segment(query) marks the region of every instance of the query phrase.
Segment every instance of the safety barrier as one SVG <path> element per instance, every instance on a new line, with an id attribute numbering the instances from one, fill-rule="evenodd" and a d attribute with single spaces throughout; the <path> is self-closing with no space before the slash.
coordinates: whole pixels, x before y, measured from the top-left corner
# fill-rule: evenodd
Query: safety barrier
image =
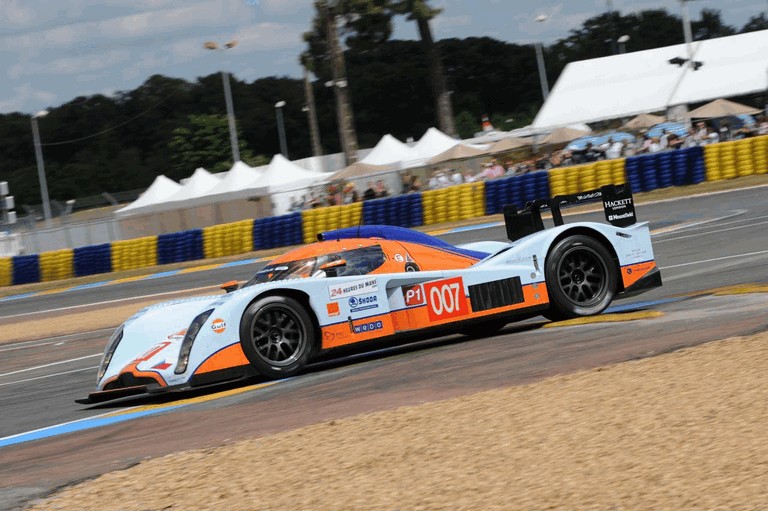
<path id="1" fill-rule="evenodd" d="M 253 250 L 259 250 L 285 246 L 298 245 L 303 243 L 302 214 L 298 212 L 275 217 L 264 218 L 255 220 L 253 226 Z"/>
<path id="2" fill-rule="evenodd" d="M 159 264 L 167 264 L 202 259 L 203 257 L 203 233 L 202 229 L 195 229 L 186 231 L 159 235 L 157 245 L 157 255 Z"/>
<path id="3" fill-rule="evenodd" d="M 63 249 L 63 250 L 44 252 L 39 255 L 40 278 L 42 282 L 72 278 L 74 275 L 74 264 L 73 266 L 74 252 L 72 249 Z"/>
<path id="4" fill-rule="evenodd" d="M 630 183 L 634 192 L 768 173 L 768 135 L 736 141 L 592 163 L 482 182 L 463 184 L 443 189 L 373 200 L 348 205 L 321 208 L 269 218 L 263 218 L 168 234 L 59 251 L 0 259 L 0 287 L 119 271 L 171 263 L 240 254 L 252 251 L 312 242 L 319 232 L 360 224 L 385 224 L 410 227 L 462 220 L 500 212 L 504 204 L 513 204 L 522 209 L 528 201 L 595 189 L 607 184 Z"/>
<path id="5" fill-rule="evenodd" d="M 112 262 L 111 253 L 112 249 L 110 244 L 102 244 L 76 248 L 74 250 L 74 272 L 77 277 L 103 273 L 108 273 L 112 271 Z"/>
<path id="6" fill-rule="evenodd" d="M 13 265 L 12 258 L 8 257 L 3 257 L 5 258 L 0 258 L 0 286 L 9 286 L 13 284 Z"/>
<path id="7" fill-rule="evenodd" d="M 30 255 L 14 256 L 12 259 L 12 276 L 13 284 L 15 285 L 39 282 L 40 280 L 39 255 L 35 254 Z"/>
<path id="8" fill-rule="evenodd" d="M 545 199 L 550 197 L 550 190 L 549 173 L 541 171 L 489 181 L 485 183 L 485 215 L 500 213 L 505 204 L 513 204 L 521 210 L 526 203 L 538 199 Z"/>
<path id="9" fill-rule="evenodd" d="M 205 259 L 222 257 L 240 254 L 249 252 L 253 250 L 253 226 L 254 220 L 244 220 L 241 221 L 204 228 L 202 231 L 203 254 Z"/>
<path id="10" fill-rule="evenodd" d="M 158 260 L 157 255 L 157 236 L 151 236 L 131 240 L 117 241 L 112 243 L 111 258 L 111 264 L 114 271 L 121 271 L 134 269 L 157 265 Z"/>

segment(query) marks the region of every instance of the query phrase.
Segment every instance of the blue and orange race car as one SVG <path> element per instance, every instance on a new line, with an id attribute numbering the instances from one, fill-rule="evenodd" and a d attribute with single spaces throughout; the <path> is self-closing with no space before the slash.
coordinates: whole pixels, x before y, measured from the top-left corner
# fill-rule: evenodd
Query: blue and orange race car
<path id="1" fill-rule="evenodd" d="M 342 347 L 375 340 L 384 342 L 426 332 L 493 333 L 512 321 L 541 314 L 553 320 L 600 314 L 617 295 L 626 295 L 661 285 L 647 224 L 637 222 L 630 190 L 611 186 L 583 194 L 535 202 L 519 213 L 515 207 L 505 207 L 506 230 L 511 242 L 487 241 L 457 247 L 421 232 L 390 226 L 359 226 L 318 234 L 319 242 L 292 250 L 266 264 L 246 284 L 229 286 L 227 294 L 172 301 L 150 306 L 127 320 L 112 334 L 101 363 L 96 391 L 78 402 L 93 403 L 132 395 L 182 389 L 257 375 L 272 379 L 294 376 L 316 357 Z M 590 222 L 562 223 L 561 205 L 602 199 L 607 223 Z M 550 209 L 555 227 L 544 229 L 541 210 Z"/>

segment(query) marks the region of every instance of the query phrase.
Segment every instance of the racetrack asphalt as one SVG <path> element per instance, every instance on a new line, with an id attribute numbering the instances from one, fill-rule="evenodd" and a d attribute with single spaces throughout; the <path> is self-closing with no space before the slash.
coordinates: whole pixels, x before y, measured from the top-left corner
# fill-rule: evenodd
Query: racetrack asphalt
<path id="1" fill-rule="evenodd" d="M 4 466 L 0 470 L 0 508 L 4 494 L 13 503 L 12 495 L 40 494 L 59 484 L 127 465 L 145 456 L 155 456 L 175 449 L 209 445 L 248 433 L 261 434 L 334 417 L 531 381 L 551 374 L 589 367 L 766 328 L 764 299 L 751 297 L 704 297 L 652 305 L 667 316 L 635 323 L 594 325 L 564 329 L 539 329 L 540 321 L 508 326 L 502 335 L 474 342 L 454 336 L 340 362 L 328 363 L 293 380 L 268 388 L 186 406 L 179 411 L 85 432 L 3 448 Z M 764 187 L 638 206 L 638 219 L 649 221 L 654 232 L 654 249 L 664 280 L 664 287 L 616 305 L 698 294 L 709 289 L 753 283 L 768 283 L 768 203 Z M 71 402 L 93 388 L 95 371 L 108 331 L 0 346 L 0 404 L 4 413 L 0 423 L 0 438 L 125 408 L 85 409 Z M 252 264 L 207 272 L 198 272 L 4 302 L 2 316 L 84 305 L 163 292 L 215 285 L 225 280 L 247 278 L 259 266 Z M 448 242 L 461 243 L 483 239 L 504 239 L 504 227 L 491 227 L 442 235 Z M 242 427 L 233 417 L 238 413 L 260 418 L 254 430 Z M 602 220 L 602 211 L 569 218 Z M 210 425 L 204 433 L 192 426 L 199 421 Z M 76 470 L 72 459 L 80 459 L 83 466 Z M 109 430 L 109 448 L 102 441 Z M 212 408 L 217 410 L 216 419 L 209 417 Z"/>

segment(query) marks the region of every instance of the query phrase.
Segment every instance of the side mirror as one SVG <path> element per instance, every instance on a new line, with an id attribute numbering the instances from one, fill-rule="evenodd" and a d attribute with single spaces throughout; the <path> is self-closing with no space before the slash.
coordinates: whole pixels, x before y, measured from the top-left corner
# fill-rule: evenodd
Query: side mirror
<path id="1" fill-rule="evenodd" d="M 337 259 L 339 260 L 330 261 L 320 266 L 319 270 L 324 271 L 327 277 L 334 277 L 338 275 L 338 271 L 343 268 L 346 267 L 347 263 L 346 259 Z"/>
<path id="2" fill-rule="evenodd" d="M 223 290 L 227 293 L 233 292 L 234 291 L 238 289 L 240 285 L 238 281 L 234 280 L 221 284 L 219 288 Z"/>

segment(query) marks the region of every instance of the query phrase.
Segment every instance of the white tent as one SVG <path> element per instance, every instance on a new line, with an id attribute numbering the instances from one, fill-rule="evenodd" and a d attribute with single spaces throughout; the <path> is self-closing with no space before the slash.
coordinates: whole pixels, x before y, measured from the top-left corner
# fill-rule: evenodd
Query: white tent
<path id="1" fill-rule="evenodd" d="M 266 189 L 262 186 L 256 183 L 261 177 L 266 167 L 260 167 L 256 170 L 241 161 L 237 161 L 224 178 L 216 185 L 212 188 L 208 190 L 203 198 L 207 198 L 209 202 L 216 202 L 212 200 L 215 196 L 218 200 L 224 200 L 228 197 L 233 198 L 241 198 L 249 195 L 253 195 L 258 192 L 265 193 Z"/>
<path id="2" fill-rule="evenodd" d="M 532 124 L 540 132 L 557 126 L 635 116 L 640 113 L 662 111 L 672 106 L 702 102 L 714 99 L 763 92 L 766 87 L 766 69 L 768 65 L 768 30 L 754 32 L 695 42 L 691 44 L 694 61 L 702 62 L 702 66 L 696 71 L 686 64 L 681 66 L 668 62 L 676 58 L 687 58 L 687 47 L 683 44 L 569 63 L 564 70 Z"/>
<path id="3" fill-rule="evenodd" d="M 150 209 L 152 205 L 159 204 L 163 202 L 176 193 L 183 187 L 179 184 L 163 175 L 158 175 L 148 189 L 143 192 L 137 200 L 126 206 L 114 212 L 118 215 L 128 215 L 137 214 Z"/>
<path id="4" fill-rule="evenodd" d="M 272 160 L 261 175 L 255 184 L 266 189 L 271 197 L 273 208 L 273 214 L 278 215 L 286 213 L 290 211 L 292 199 L 308 193 L 310 187 L 325 181 L 327 174 L 306 170 L 292 163 L 279 153 Z"/>
<path id="5" fill-rule="evenodd" d="M 183 185 L 181 189 L 167 200 L 169 202 L 186 200 L 206 195 L 209 191 L 222 180 L 214 176 L 204 168 L 200 167 L 193 174 Z"/>
<path id="6" fill-rule="evenodd" d="M 423 159 L 415 149 L 408 146 L 391 135 L 389 134 L 383 136 L 370 153 L 361 160 L 363 163 L 375 165 L 396 165 L 402 168 L 406 168 L 410 166 L 418 165 Z"/>
<path id="7" fill-rule="evenodd" d="M 421 158 L 430 159 L 449 150 L 461 142 L 453 138 L 433 127 L 430 127 L 413 148 L 418 153 Z"/>

